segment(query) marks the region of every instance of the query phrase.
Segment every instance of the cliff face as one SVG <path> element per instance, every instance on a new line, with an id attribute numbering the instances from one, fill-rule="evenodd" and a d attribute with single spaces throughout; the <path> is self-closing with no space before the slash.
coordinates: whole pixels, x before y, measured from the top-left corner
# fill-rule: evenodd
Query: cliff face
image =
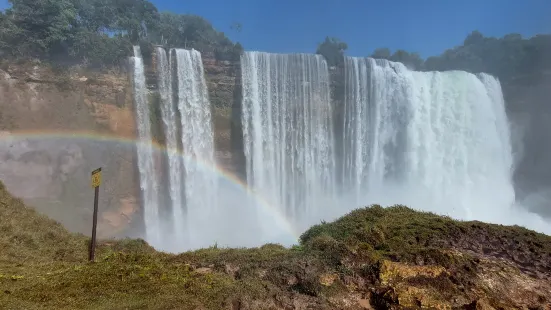
<path id="1" fill-rule="evenodd" d="M 517 199 L 533 211 L 551 219 L 551 210 L 548 203 L 551 199 L 551 144 L 543 142 L 549 140 L 549 134 L 551 130 L 551 106 L 548 101 L 551 96 L 551 72 L 519 76 L 514 79 L 502 83 L 504 97 L 507 104 L 507 113 L 512 126 L 512 138 L 515 163 L 514 179 Z"/>
<path id="2" fill-rule="evenodd" d="M 98 264 L 80 264 L 85 258 L 85 247 L 72 254 L 68 250 L 55 248 L 61 244 L 74 251 L 83 240 L 71 240 L 46 246 L 34 256 L 41 260 L 47 252 L 59 265 L 37 268 L 31 264 L 16 267 L 12 261 L 3 267 L 0 259 L 0 286 L 9 305 L 17 307 L 35 303 L 56 308 L 82 308 L 90 305 L 127 304 L 149 308 L 168 308 L 188 305 L 192 308 L 227 309 L 411 309 L 420 307 L 446 309 L 507 309 L 512 308 L 551 309 L 551 242 L 549 238 L 517 227 L 458 222 L 428 214 L 421 214 L 402 207 L 387 209 L 375 207 L 356 211 L 333 223 L 315 226 L 304 235 L 299 246 L 289 250 L 273 245 L 244 250 L 210 249 L 173 256 L 143 250 L 139 243 L 125 242 L 101 245 Z M 40 64 L 3 66 L 0 73 L 0 177 L 9 191 L 72 230 L 89 234 L 92 204 L 89 172 L 100 166 L 105 168 L 100 196 L 100 237 L 116 235 L 140 221 L 138 172 L 135 166 L 135 123 L 130 85 L 124 72 L 98 74 L 76 70 L 66 75 Z M 240 122 L 241 87 L 239 63 L 219 62 L 205 55 L 204 64 L 210 99 L 213 104 L 217 162 L 225 169 L 243 173 Z M 29 244 L 36 252 L 43 238 L 35 235 L 37 219 L 26 220 L 25 229 L 16 230 L 23 221 L 17 213 L 26 208 L 10 196 L 0 204 L 1 219 L 17 218 L 17 225 L 5 227 L 18 233 L 17 238 L 0 236 L 11 252 L 0 252 L 19 263 L 16 249 Z M 537 86 L 503 85 L 511 115 L 538 115 L 536 104 L 549 92 L 544 81 Z M 342 101 L 342 68 L 331 68 L 332 93 L 337 115 Z M 111 295 L 94 294 L 94 300 L 82 295 L 82 285 L 98 292 L 113 291 Z M 76 266 L 68 270 L 63 255 L 78 257 L 69 261 Z M 57 303 L 68 295 L 74 296 L 71 305 Z M 149 68 L 149 79 L 154 90 L 154 70 Z"/>
<path id="3" fill-rule="evenodd" d="M 241 68 L 239 62 L 221 61 L 217 61 L 212 54 L 203 55 L 203 62 L 209 95 L 210 100 L 213 107 L 213 122 L 215 134 L 216 159 L 219 166 L 223 169 L 234 173 L 235 174 L 240 174 L 239 163 L 241 159 L 239 151 L 242 147 L 242 143 L 236 146 L 233 141 L 235 134 L 231 131 L 235 124 L 240 124 L 240 119 L 236 118 L 233 110 L 240 107 L 241 101 Z"/>
<path id="4" fill-rule="evenodd" d="M 70 72 L 59 72 L 41 63 L 3 65 L 0 70 L 0 121 L 2 136 L 0 175 L 10 190 L 40 210 L 59 220 L 73 231 L 88 233 L 91 209 L 92 192 L 89 188 L 89 172 L 100 166 L 104 167 L 105 192 L 100 195 L 104 209 L 100 218 L 101 232 L 112 235 L 124 230 L 130 222 L 140 222 L 138 172 L 135 166 L 135 151 L 131 142 L 120 142 L 124 139 L 135 140 L 136 132 L 131 89 L 127 73 L 123 71 L 100 74 L 74 69 Z M 551 130 L 548 125 L 551 113 L 543 102 L 550 96 L 549 76 L 520 78 L 502 84 L 509 116 L 513 125 L 513 138 L 516 160 L 515 180 L 518 199 L 526 201 L 536 212 L 545 213 L 549 180 L 545 154 L 551 152 L 546 146 L 540 143 L 543 134 Z M 241 121 L 241 75 L 239 62 L 219 61 L 212 54 L 203 54 L 203 63 L 212 106 L 217 164 L 223 169 L 245 178 Z M 330 67 L 331 91 L 336 121 L 340 116 L 344 95 L 344 67 Z M 145 63 L 149 88 L 154 95 L 156 88 L 155 53 L 151 61 Z M 72 139 L 66 136 L 73 131 L 87 131 L 88 135 L 77 134 Z M 342 124 L 335 122 L 337 136 Z M 98 142 L 98 137 L 105 137 L 103 142 Z M 34 134 L 34 139 L 28 139 L 30 133 Z"/>
<path id="5" fill-rule="evenodd" d="M 74 68 L 69 71 L 57 71 L 46 64 L 38 63 L 4 64 L 0 72 L 0 178 L 9 190 L 45 214 L 59 221 L 71 231 L 89 234 L 92 214 L 93 191 L 90 187 L 90 172 L 98 167 L 103 167 L 103 182 L 100 193 L 99 235 L 104 237 L 130 233 L 141 225 L 139 174 L 136 165 L 136 155 L 133 142 L 136 138 L 136 126 L 133 108 L 132 91 L 127 72 L 94 73 Z M 217 162 L 224 170 L 235 171 L 236 167 L 231 145 L 232 109 L 235 101 L 240 102 L 241 90 L 239 64 L 226 61 L 216 61 L 213 55 L 204 55 L 204 69 L 213 108 Z M 153 95 L 156 90 L 155 61 L 146 64 L 147 81 Z"/>
<path id="6" fill-rule="evenodd" d="M 134 152 L 131 144 L 120 142 L 125 139 L 132 140 L 135 135 L 135 124 L 132 109 L 131 92 L 126 74 L 122 73 L 96 74 L 75 70 L 71 72 L 60 72 L 40 63 L 4 65 L 0 72 L 0 125 L 3 132 L 0 142 L 0 177 L 9 190 L 42 212 L 60 221 L 72 231 L 90 234 L 93 192 L 90 186 L 90 172 L 98 167 L 103 167 L 104 181 L 100 195 L 101 213 L 99 220 L 100 235 L 113 235 L 136 215 L 138 193 L 134 176 Z"/>

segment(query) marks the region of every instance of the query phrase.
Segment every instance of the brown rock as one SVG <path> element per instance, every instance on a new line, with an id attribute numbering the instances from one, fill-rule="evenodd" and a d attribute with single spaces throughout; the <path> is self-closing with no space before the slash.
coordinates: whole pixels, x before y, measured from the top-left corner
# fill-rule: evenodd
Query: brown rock
<path id="1" fill-rule="evenodd" d="M 291 286 L 297 284 L 299 281 L 297 277 L 295 276 L 289 276 L 287 279 L 287 285 Z"/>
<path id="2" fill-rule="evenodd" d="M 335 280 L 339 278 L 340 277 L 336 274 L 324 274 L 320 276 L 319 280 L 320 284 L 324 285 L 325 286 L 331 286 L 334 282 Z"/>
<path id="3" fill-rule="evenodd" d="M 130 85 L 127 75 L 122 72 L 92 73 L 80 68 L 73 68 L 66 72 L 53 72 L 48 66 L 34 63 L 8 65 L 7 71 L 0 70 L 0 127 L 9 131 L 16 143 L 11 146 L 8 138 L 3 138 L 0 147 L 0 173 L 7 188 L 26 202 L 48 216 L 60 222 L 71 231 L 89 234 L 88 225 L 91 219 L 89 204 L 90 189 L 88 173 L 100 165 L 105 170 L 100 196 L 101 211 L 107 213 L 99 221 L 101 237 L 112 237 L 128 226 L 127 200 L 140 196 L 133 161 L 135 155 L 128 143 L 115 142 L 122 139 L 134 140 L 136 132 Z M 28 133 L 40 135 L 41 139 L 27 139 Z M 101 143 L 96 137 L 106 138 Z"/>
<path id="4" fill-rule="evenodd" d="M 361 308 L 364 309 L 372 310 L 373 309 L 371 305 L 369 300 L 367 299 L 362 299 L 358 300 L 358 303 Z"/>
<path id="5" fill-rule="evenodd" d="M 476 302 L 476 310 L 495 310 L 495 308 L 491 306 L 487 300 L 485 299 L 481 299 Z"/>

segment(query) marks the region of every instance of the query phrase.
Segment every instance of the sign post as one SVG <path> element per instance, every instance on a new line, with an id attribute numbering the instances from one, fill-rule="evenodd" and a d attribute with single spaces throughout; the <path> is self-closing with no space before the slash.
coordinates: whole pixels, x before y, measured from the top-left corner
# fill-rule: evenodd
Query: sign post
<path id="1" fill-rule="evenodd" d="M 94 200 L 93 219 L 92 234 L 90 246 L 89 251 L 89 260 L 94 261 L 95 248 L 96 242 L 97 215 L 98 213 L 98 205 L 99 187 L 101 183 L 101 167 L 92 172 L 91 177 L 91 184 L 94 189 Z"/>

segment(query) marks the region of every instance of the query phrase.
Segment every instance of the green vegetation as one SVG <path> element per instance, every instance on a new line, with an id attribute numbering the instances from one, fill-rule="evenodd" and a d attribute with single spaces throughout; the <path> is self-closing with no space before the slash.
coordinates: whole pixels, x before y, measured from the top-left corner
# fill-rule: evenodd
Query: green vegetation
<path id="1" fill-rule="evenodd" d="M 404 261 L 415 262 L 417 254 L 423 253 L 426 259 L 439 259 L 430 255 L 436 253 L 440 256 L 438 249 L 447 248 L 459 248 L 474 250 L 470 248 L 471 244 L 461 244 L 465 240 L 471 240 L 473 244 L 484 244 L 485 242 L 500 241 L 486 246 L 486 250 L 492 252 L 499 252 L 499 247 L 514 243 L 516 247 L 526 247 L 527 252 L 541 251 L 551 256 L 551 237 L 517 226 L 491 225 L 479 222 L 465 222 L 457 221 L 430 213 L 418 212 L 404 206 L 395 206 L 387 208 L 375 205 L 368 208 L 356 210 L 332 223 L 326 223 L 314 226 L 301 236 L 301 244 L 315 244 L 322 240 L 325 244 L 329 241 L 342 247 L 368 249 L 383 257 L 398 261 Z M 516 249 L 510 249 L 509 255 L 513 256 Z M 446 262 L 438 261 L 440 265 Z"/>
<path id="2" fill-rule="evenodd" d="M 348 45 L 337 38 L 331 37 L 326 37 L 324 41 L 318 45 L 316 53 L 321 55 L 325 57 L 329 66 L 336 66 L 342 64 L 343 60 L 344 54 L 348 47 Z"/>
<path id="3" fill-rule="evenodd" d="M 463 45 L 446 50 L 443 54 L 423 60 L 418 53 L 411 53 L 404 50 L 398 50 L 393 53 L 387 48 L 378 48 L 369 56 L 374 58 L 400 62 L 414 70 L 427 71 L 461 70 L 474 73 L 483 72 L 497 76 L 503 84 L 531 74 L 532 81 L 539 78 L 551 69 L 551 62 L 548 56 L 551 52 L 551 34 L 537 35 L 528 39 L 522 38 L 521 34 L 508 34 L 501 38 L 486 37 L 478 31 L 474 31 L 465 38 Z M 326 58 L 330 66 L 339 65 L 348 46 L 337 38 L 326 38 L 318 47 L 317 52 Z"/>
<path id="4" fill-rule="evenodd" d="M 537 35 L 528 39 L 524 39 L 518 34 L 507 34 L 503 38 L 485 37 L 478 31 L 473 31 L 465 40 L 463 45 L 445 51 L 440 57 L 429 57 L 424 64 L 424 70 L 464 70 L 470 72 L 485 72 L 497 76 L 504 83 L 508 83 L 515 79 L 528 74 L 533 75 L 533 78 L 541 78 L 541 74 L 551 69 L 551 63 L 548 56 L 551 51 L 551 35 Z"/>
<path id="5" fill-rule="evenodd" d="M 200 16 L 175 14 L 168 12 L 159 12 L 153 4 L 146 0 L 10 0 L 12 7 L 0 13 L 0 53 L 3 57 L 16 59 L 37 58 L 62 66 L 77 64 L 94 68 L 106 68 L 118 65 L 132 54 L 132 45 L 139 44 L 147 60 L 153 44 L 161 44 L 169 47 L 192 48 L 224 60 L 237 60 L 244 48 L 238 43 L 234 43 L 221 32 L 216 31 L 209 22 Z M 400 62 L 415 70 L 463 70 L 471 72 L 486 72 L 498 77 L 504 82 L 529 74 L 536 73 L 535 78 L 551 69 L 551 62 L 547 56 L 551 51 L 551 35 L 539 35 L 525 40 L 518 34 L 510 34 L 501 38 L 485 37 L 477 30 L 467 36 L 462 45 L 446 51 L 441 55 L 423 60 L 418 54 L 400 50 L 392 52 L 387 48 L 377 48 L 370 57 Z M 324 56 L 330 66 L 337 66 L 341 64 L 348 45 L 337 38 L 327 37 L 318 46 L 316 52 Z M 230 26 L 233 31 L 240 32 L 243 26 L 237 22 Z"/>
<path id="6" fill-rule="evenodd" d="M 192 15 L 179 15 L 167 12 L 160 14 L 160 18 L 152 36 L 154 42 L 168 46 L 174 47 L 193 48 L 205 53 L 205 52 L 214 53 L 217 59 L 230 60 L 238 59 L 243 49 L 239 43 L 234 44 L 222 33 L 215 30 L 209 22 L 200 16 Z"/>
<path id="7" fill-rule="evenodd" d="M 235 59 L 242 50 L 241 45 L 232 43 L 224 34 L 216 31 L 209 22 L 201 17 L 193 15 L 178 15 L 170 13 L 159 13 L 156 7 L 146 0 L 10 0 L 12 6 L 4 12 L 0 12 L 0 53 L 7 57 L 19 59 L 32 58 L 43 59 L 56 64 L 67 65 L 79 64 L 94 68 L 111 67 L 119 64 L 132 54 L 132 44 L 140 44 L 144 51 L 151 50 L 151 44 L 162 44 L 170 47 L 193 48 L 205 53 L 212 53 L 219 59 Z"/>
<path id="8" fill-rule="evenodd" d="M 29 262 L 60 261 L 68 261 L 73 262 L 82 260 L 84 256 L 83 257 L 78 249 L 86 246 L 86 239 L 82 236 L 69 234 L 64 228 L 54 221 L 37 213 L 34 209 L 26 207 L 21 200 L 13 197 L 7 192 L 3 184 L 0 181 L 0 249 L 0 264 L 21 264 Z"/>
<path id="9" fill-rule="evenodd" d="M 427 305 L 435 305 L 454 296 L 474 291 L 476 276 L 485 271 L 482 261 L 476 257 L 476 246 L 500 252 L 505 247 L 510 255 L 518 255 L 519 251 L 529 260 L 539 256 L 542 268 L 546 268 L 546 257 L 551 257 L 551 238 L 519 227 L 509 227 L 472 222 L 460 222 L 428 213 L 417 212 L 402 206 L 387 208 L 377 206 L 356 210 L 332 223 L 317 224 L 301 236 L 300 244 L 289 249 L 272 243 L 253 249 L 223 249 L 215 247 L 175 255 L 157 252 L 141 240 L 104 241 L 99 244 L 95 263 L 86 262 L 88 239 L 83 236 L 71 234 L 58 224 L 40 215 L 9 194 L 2 185 L 0 189 L 0 286 L 0 304 L 11 309 L 51 308 L 56 309 L 220 309 L 267 309 L 291 307 L 297 303 L 317 309 L 333 309 L 338 306 L 337 300 L 345 300 L 351 291 L 369 295 L 369 302 L 377 309 L 386 309 L 393 304 L 405 305 L 409 295 L 400 295 L 401 302 L 388 291 L 387 284 L 396 285 L 394 294 L 411 293 L 400 285 L 417 288 L 432 299 L 422 301 Z M 470 254 L 453 254 L 464 250 L 471 250 Z"/>

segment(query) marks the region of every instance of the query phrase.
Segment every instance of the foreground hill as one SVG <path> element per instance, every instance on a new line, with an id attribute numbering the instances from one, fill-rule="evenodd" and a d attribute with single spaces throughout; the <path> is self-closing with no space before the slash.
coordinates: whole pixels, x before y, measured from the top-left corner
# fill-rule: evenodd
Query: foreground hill
<path id="1" fill-rule="evenodd" d="M 459 222 L 432 214 L 417 212 L 402 206 L 383 208 L 376 206 L 357 210 L 332 223 L 325 223 L 313 227 L 302 236 L 300 244 L 290 249 L 271 244 L 252 249 L 225 249 L 211 248 L 175 255 L 156 252 L 142 240 L 125 240 L 100 244 L 96 263 L 86 263 L 87 238 L 71 234 L 58 224 L 40 215 L 9 194 L 2 185 L 0 191 L 0 309 L 19 309 L 413 309 L 417 308 L 462 309 L 549 309 L 551 305 L 551 238 L 519 227 L 509 227 L 473 222 Z"/>

